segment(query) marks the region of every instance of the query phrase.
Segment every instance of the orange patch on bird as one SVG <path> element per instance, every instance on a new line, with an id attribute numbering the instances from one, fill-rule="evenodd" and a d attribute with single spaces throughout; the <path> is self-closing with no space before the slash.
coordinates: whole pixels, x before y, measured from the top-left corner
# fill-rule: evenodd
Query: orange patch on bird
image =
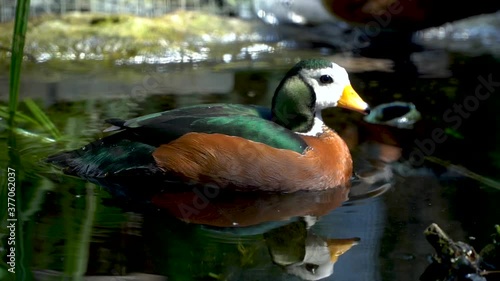
<path id="1" fill-rule="evenodd" d="M 341 138 L 331 131 L 327 132 L 318 138 L 305 136 L 303 137 L 309 146 L 306 152 L 302 154 L 288 150 L 275 148 L 262 143 L 251 141 L 243 138 L 221 134 L 189 133 L 167 144 L 162 145 L 153 152 L 153 156 L 157 164 L 169 175 L 175 176 L 185 181 L 201 184 L 214 184 L 219 187 L 247 190 L 279 191 L 290 192 L 300 190 L 321 190 L 347 184 L 352 174 L 352 162 L 349 150 Z"/>

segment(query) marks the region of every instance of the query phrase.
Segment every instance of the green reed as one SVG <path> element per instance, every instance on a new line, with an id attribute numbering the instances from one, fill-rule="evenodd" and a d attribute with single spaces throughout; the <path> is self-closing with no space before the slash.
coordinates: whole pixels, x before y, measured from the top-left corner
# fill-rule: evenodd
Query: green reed
<path id="1" fill-rule="evenodd" d="M 15 123 L 14 119 L 17 109 L 20 84 L 21 69 L 24 53 L 25 38 L 27 29 L 29 14 L 30 0 L 18 0 L 17 4 L 14 29 L 12 40 L 10 76 L 9 83 L 9 125 L 12 129 Z"/>

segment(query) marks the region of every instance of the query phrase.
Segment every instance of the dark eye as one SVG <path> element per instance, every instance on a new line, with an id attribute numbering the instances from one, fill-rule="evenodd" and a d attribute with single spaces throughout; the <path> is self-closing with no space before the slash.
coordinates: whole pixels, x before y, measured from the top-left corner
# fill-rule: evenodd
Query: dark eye
<path id="1" fill-rule="evenodd" d="M 319 79 L 320 82 L 324 84 L 328 84 L 333 83 L 333 78 L 329 75 L 322 75 Z"/>
<path id="2" fill-rule="evenodd" d="M 308 263 L 306 263 L 305 266 L 306 270 L 312 273 L 313 274 L 315 274 L 317 269 L 319 266 L 319 265 Z"/>

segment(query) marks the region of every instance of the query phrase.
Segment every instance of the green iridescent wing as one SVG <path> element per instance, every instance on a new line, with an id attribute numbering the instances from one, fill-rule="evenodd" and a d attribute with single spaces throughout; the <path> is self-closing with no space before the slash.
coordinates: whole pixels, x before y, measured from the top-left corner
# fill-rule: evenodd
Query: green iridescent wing
<path id="1" fill-rule="evenodd" d="M 215 105 L 195 106 L 157 113 L 144 116 L 125 121 L 117 119 L 108 121 L 115 126 L 110 130 L 130 130 L 138 141 L 155 146 L 167 143 L 189 132 L 210 133 L 216 133 L 240 137 L 254 141 L 263 143 L 276 148 L 292 150 L 302 154 L 307 146 L 300 136 L 289 130 L 271 121 L 271 113 L 269 109 L 256 106 L 251 106 L 220 104 Z"/>
<path id="2" fill-rule="evenodd" d="M 64 168 L 66 173 L 88 178 L 101 178 L 113 175 L 162 175 L 152 156 L 153 151 L 160 145 L 168 143 L 189 132 L 216 133 L 240 137 L 281 149 L 286 149 L 303 153 L 307 146 L 300 136 L 287 129 L 282 127 L 271 121 L 271 113 L 269 109 L 255 106 L 217 104 L 182 108 L 143 116 L 126 121 L 118 119 L 106 120 L 114 126 L 106 130 L 114 133 L 108 136 L 90 143 L 83 148 L 54 155 L 47 158 L 47 162 Z"/>

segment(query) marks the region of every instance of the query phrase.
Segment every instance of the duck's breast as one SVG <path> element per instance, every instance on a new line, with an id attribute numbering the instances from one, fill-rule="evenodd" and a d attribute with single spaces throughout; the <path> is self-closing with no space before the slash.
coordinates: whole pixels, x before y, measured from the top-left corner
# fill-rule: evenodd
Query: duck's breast
<path id="1" fill-rule="evenodd" d="M 277 149 L 262 143 L 251 141 L 243 138 L 219 134 L 189 133 L 167 144 L 162 145 L 154 151 L 153 156 L 158 166 L 168 174 L 179 178 L 184 181 L 206 184 L 213 184 L 221 188 L 252 189 L 289 192 L 304 189 L 318 190 L 332 187 L 347 183 L 352 173 L 352 163 L 349 152 L 345 153 L 347 148 L 344 143 L 338 144 L 337 140 L 329 139 L 324 140 L 306 137 L 304 139 L 311 147 L 303 154 L 283 149 Z"/>

